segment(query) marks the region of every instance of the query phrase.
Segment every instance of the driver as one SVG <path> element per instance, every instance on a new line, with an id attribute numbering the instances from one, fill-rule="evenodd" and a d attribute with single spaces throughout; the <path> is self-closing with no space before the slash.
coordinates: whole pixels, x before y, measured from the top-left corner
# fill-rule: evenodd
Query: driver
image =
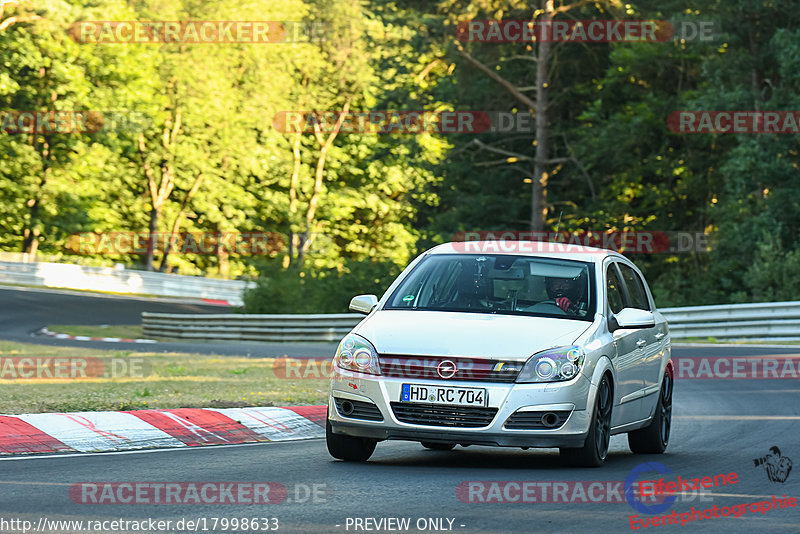
<path id="1" fill-rule="evenodd" d="M 581 285 L 578 277 L 572 278 L 545 277 L 545 285 L 548 296 L 560 308 L 566 313 L 577 314 L 580 295 Z"/>
<path id="2" fill-rule="evenodd" d="M 460 308 L 476 308 L 480 309 L 489 307 L 488 299 L 491 294 L 492 286 L 491 281 L 482 275 L 479 267 L 470 268 L 465 265 L 457 280 L 457 289 L 458 293 L 452 304 Z"/>

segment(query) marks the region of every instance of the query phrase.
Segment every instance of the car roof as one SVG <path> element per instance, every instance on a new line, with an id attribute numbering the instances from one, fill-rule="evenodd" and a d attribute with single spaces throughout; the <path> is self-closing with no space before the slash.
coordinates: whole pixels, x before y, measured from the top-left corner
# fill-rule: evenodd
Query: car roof
<path id="1" fill-rule="evenodd" d="M 493 254 L 527 256 L 538 256 L 601 263 L 605 258 L 610 257 L 617 259 L 626 259 L 624 256 L 612 250 L 586 246 L 553 242 L 500 240 L 488 240 L 486 241 L 469 241 L 444 243 L 430 249 L 424 254 Z"/>

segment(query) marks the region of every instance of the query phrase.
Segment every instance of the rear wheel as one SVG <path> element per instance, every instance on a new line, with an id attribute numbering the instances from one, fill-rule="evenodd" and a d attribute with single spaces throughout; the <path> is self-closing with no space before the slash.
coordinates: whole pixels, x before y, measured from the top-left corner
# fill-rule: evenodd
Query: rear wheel
<path id="1" fill-rule="evenodd" d="M 599 386 L 590 430 L 583 447 L 579 448 L 560 448 L 561 458 L 570 465 L 584 467 L 598 467 L 602 465 L 608 453 L 610 438 L 610 428 L 613 399 L 613 394 L 610 380 L 607 375 L 604 375 Z"/>
<path id="2" fill-rule="evenodd" d="M 327 448 L 331 456 L 339 460 L 362 462 L 368 460 L 374 451 L 376 446 L 377 441 L 373 439 L 334 434 L 331 425 L 330 421 L 326 419 L 326 440 Z"/>
<path id="3" fill-rule="evenodd" d="M 674 380 L 668 371 L 664 376 L 655 413 L 651 422 L 647 427 L 628 433 L 628 443 L 632 452 L 642 454 L 663 454 L 668 444 L 671 430 L 672 398 Z"/>
<path id="4" fill-rule="evenodd" d="M 449 451 L 453 449 L 456 444 L 452 443 L 423 442 L 420 444 L 427 449 L 441 451 Z"/>

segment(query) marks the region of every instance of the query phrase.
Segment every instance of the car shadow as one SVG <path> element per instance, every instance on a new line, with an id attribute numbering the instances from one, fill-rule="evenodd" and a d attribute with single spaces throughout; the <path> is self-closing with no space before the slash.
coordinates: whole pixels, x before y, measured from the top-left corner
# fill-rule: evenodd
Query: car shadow
<path id="1" fill-rule="evenodd" d="M 429 469 L 445 469 L 500 470 L 505 469 L 517 471 L 521 469 L 529 469 L 543 471 L 561 471 L 565 469 L 595 469 L 593 468 L 575 468 L 562 461 L 557 449 L 531 449 L 526 451 L 518 448 L 502 448 L 472 446 L 467 448 L 459 446 L 451 451 L 435 451 L 423 449 L 420 444 L 420 451 L 411 451 L 406 447 L 392 451 L 391 445 L 379 444 L 373 457 L 365 465 L 389 467 L 417 467 Z M 630 469 L 643 461 L 641 456 L 620 450 L 621 451 L 610 451 L 603 466 L 597 472 L 602 472 L 604 468 L 611 468 L 615 470 Z"/>

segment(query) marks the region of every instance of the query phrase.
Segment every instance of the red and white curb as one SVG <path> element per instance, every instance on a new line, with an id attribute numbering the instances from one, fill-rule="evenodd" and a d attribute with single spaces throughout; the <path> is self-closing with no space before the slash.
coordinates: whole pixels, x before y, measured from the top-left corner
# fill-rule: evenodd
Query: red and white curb
<path id="1" fill-rule="evenodd" d="M 114 337 L 99 337 L 77 336 L 49 331 L 46 327 L 44 327 L 34 332 L 35 335 L 43 335 L 55 338 L 56 339 L 64 339 L 80 341 L 90 341 L 113 342 L 136 343 L 157 343 L 157 340 L 143 339 L 120 338 Z"/>
<path id="2" fill-rule="evenodd" d="M 91 412 L 0 415 L 0 455 L 47 453 L 104 452 L 152 448 L 168 448 L 308 439 L 323 437 L 327 406 L 265 407 L 216 409 L 187 408 L 163 410 L 144 410 L 113 412 Z"/>

